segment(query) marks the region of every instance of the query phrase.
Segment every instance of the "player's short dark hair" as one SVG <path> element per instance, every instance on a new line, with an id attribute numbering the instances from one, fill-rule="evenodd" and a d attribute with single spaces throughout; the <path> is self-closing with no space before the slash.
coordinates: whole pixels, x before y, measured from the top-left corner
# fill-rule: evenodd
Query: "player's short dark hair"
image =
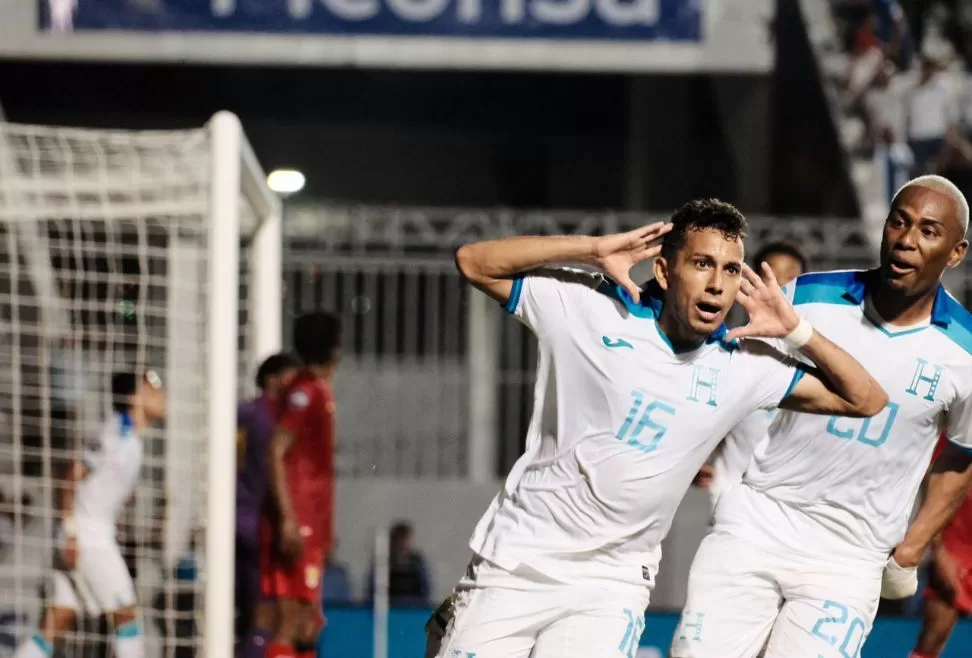
<path id="1" fill-rule="evenodd" d="M 670 220 L 673 226 L 663 239 L 661 255 L 670 261 L 685 244 L 687 235 L 690 231 L 715 230 L 720 232 L 728 239 L 745 239 L 748 226 L 746 219 L 740 211 L 731 204 L 717 199 L 698 199 L 686 203 L 676 210 Z"/>
<path id="2" fill-rule="evenodd" d="M 265 389 L 268 378 L 278 375 L 289 369 L 298 368 L 299 362 L 297 358 L 291 354 L 282 352 L 271 355 L 262 362 L 258 368 L 255 379 L 257 387 L 261 390 Z"/>
<path id="3" fill-rule="evenodd" d="M 127 413 L 131 408 L 131 402 L 130 398 L 137 390 L 139 377 L 135 372 L 129 371 L 117 371 L 113 373 L 111 383 L 112 405 L 115 411 L 121 413 Z"/>
<path id="4" fill-rule="evenodd" d="M 808 271 L 808 260 L 804 252 L 797 246 L 791 242 L 783 241 L 777 241 L 766 244 L 757 251 L 753 260 L 754 267 L 757 268 L 770 257 L 774 255 L 781 254 L 791 257 L 799 262 L 802 272 Z"/>
<path id="5" fill-rule="evenodd" d="M 332 362 L 341 343 L 342 333 L 342 325 L 340 317 L 335 314 L 324 312 L 312 312 L 298 317 L 295 322 L 293 330 L 293 339 L 294 349 L 304 363 L 310 365 L 325 365 Z"/>

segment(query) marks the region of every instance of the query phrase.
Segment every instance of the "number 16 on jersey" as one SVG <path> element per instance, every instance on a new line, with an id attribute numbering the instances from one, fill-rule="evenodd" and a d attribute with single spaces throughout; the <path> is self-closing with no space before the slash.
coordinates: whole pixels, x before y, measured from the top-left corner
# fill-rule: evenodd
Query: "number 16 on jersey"
<path id="1" fill-rule="evenodd" d="M 643 452 L 648 453 L 655 450 L 667 431 L 667 421 L 676 414 L 676 409 L 664 403 L 657 401 L 650 401 L 646 403 L 644 393 L 636 390 L 631 392 L 632 403 L 625 420 L 616 434 L 617 439 Z M 647 439 L 642 441 L 643 435 Z"/>

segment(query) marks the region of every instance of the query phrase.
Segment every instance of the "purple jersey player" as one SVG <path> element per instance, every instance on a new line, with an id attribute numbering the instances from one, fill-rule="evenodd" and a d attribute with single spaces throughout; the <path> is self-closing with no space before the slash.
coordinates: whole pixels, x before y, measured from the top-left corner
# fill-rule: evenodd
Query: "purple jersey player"
<path id="1" fill-rule="evenodd" d="M 262 642 L 253 642 L 247 637 L 254 628 L 259 592 L 259 540 L 258 531 L 261 507 L 268 485 L 268 471 L 267 458 L 270 442 L 276 426 L 275 404 L 279 391 L 284 390 L 297 371 L 299 364 L 294 357 L 283 353 L 270 356 L 259 367 L 255 378 L 262 395 L 240 405 L 237 412 L 237 463 L 236 532 L 236 577 L 237 637 L 241 640 L 248 638 L 241 646 L 240 658 L 263 658 Z"/>

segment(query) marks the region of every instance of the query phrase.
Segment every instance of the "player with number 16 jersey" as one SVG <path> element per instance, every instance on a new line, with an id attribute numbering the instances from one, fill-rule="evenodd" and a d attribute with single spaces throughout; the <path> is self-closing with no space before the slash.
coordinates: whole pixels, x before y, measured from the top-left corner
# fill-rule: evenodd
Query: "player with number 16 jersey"
<path id="1" fill-rule="evenodd" d="M 475 556 L 448 613 L 453 617 L 434 652 L 441 658 L 605 658 L 635 654 L 644 625 L 643 617 L 660 556 L 660 547 L 680 502 L 700 466 L 730 428 L 758 408 L 782 405 L 859 416 L 874 415 L 888 398 L 861 366 L 798 318 L 770 274 L 768 285 L 743 264 L 744 217 L 729 203 L 700 199 L 677 210 L 670 225 L 655 224 L 624 234 L 599 237 L 523 237 L 464 245 L 457 253 L 457 265 L 467 280 L 493 297 L 537 335 L 539 358 L 533 412 L 524 455 L 516 462 L 503 487 L 475 528 L 470 544 Z M 818 368 L 802 368 L 762 341 L 732 339 L 736 336 L 776 336 L 813 355 Z M 729 333 L 721 322 L 736 298 L 748 309 L 750 323 Z M 654 255 L 655 282 L 639 288 L 630 278 L 631 266 Z M 548 266 L 570 262 L 600 267 L 607 276 Z"/>

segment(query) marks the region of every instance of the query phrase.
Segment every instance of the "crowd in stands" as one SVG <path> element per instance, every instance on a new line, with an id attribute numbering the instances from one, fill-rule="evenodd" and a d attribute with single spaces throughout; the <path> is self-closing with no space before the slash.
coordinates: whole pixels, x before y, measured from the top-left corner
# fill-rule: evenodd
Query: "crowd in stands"
<path id="1" fill-rule="evenodd" d="M 972 28 L 972 2 L 964 0 L 902 2 L 898 0 L 830 0 L 840 52 L 826 72 L 837 85 L 843 120 L 843 135 L 853 157 L 872 160 L 887 179 L 885 190 L 889 194 L 908 178 L 928 172 L 946 175 L 964 189 L 972 191 L 972 40 L 967 36 Z"/>

